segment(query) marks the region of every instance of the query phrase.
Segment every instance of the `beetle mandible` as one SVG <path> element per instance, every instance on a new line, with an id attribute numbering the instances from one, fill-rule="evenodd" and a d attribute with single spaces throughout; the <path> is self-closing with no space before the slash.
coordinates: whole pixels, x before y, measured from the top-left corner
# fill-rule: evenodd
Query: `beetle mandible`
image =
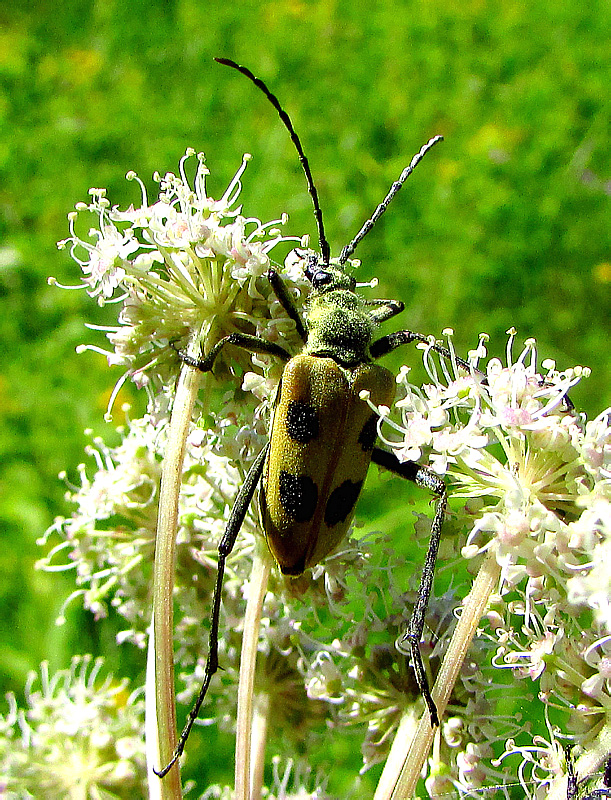
<path id="1" fill-rule="evenodd" d="M 403 302 L 383 299 L 367 300 L 356 293 L 356 281 L 344 267 L 359 242 L 368 234 L 420 160 L 443 137 L 435 135 L 417 153 L 353 240 L 343 248 L 338 259 L 332 259 L 325 233 L 320 205 L 308 162 L 293 125 L 274 94 L 248 69 L 228 59 L 219 58 L 215 61 L 235 69 L 252 81 L 272 103 L 289 133 L 301 161 L 314 208 L 321 252 L 299 251 L 312 290 L 302 319 L 279 273 L 271 268 L 267 274 L 274 292 L 304 342 L 301 352 L 293 357 L 279 345 L 251 335 L 235 332 L 222 339 L 200 360 L 181 353 L 183 361 L 205 372 L 212 370 L 217 355 L 228 345 L 280 358 L 286 365 L 277 392 L 268 442 L 256 457 L 236 498 L 219 547 L 218 568 L 212 605 L 209 647 L 204 680 L 197 699 L 188 716 L 171 761 L 156 774 L 163 778 L 181 754 L 218 664 L 218 634 L 222 584 L 226 560 L 230 554 L 258 485 L 260 489 L 260 510 L 268 546 L 282 573 L 296 577 L 325 558 L 346 536 L 370 461 L 432 492 L 437 498 L 430 539 L 415 607 L 403 639 L 409 644 L 415 677 L 434 726 L 439 724 L 438 711 L 432 698 L 419 647 L 432 586 L 435 565 L 447 501 L 445 481 L 428 468 L 411 461 L 401 462 L 395 455 L 376 446 L 377 417 L 359 394 L 366 389 L 375 405 L 390 405 L 394 399 L 394 374 L 373 362 L 406 343 L 422 343 L 469 371 L 469 364 L 426 336 L 405 329 L 374 339 L 378 325 L 403 311 Z"/>

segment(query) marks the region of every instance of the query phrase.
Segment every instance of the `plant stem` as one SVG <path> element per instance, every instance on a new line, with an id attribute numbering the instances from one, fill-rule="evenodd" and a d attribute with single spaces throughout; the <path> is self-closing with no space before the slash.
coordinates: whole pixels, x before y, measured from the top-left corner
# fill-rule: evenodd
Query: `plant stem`
<path id="1" fill-rule="evenodd" d="M 270 706 L 270 697 L 268 693 L 256 693 L 254 700 L 254 712 L 251 736 L 252 761 L 251 766 L 251 800 L 261 800 L 261 793 L 264 776 L 265 756 Z"/>
<path id="2" fill-rule="evenodd" d="M 158 778 L 153 771 L 153 768 L 158 766 L 160 760 L 159 755 L 159 744 L 156 696 L 154 630 L 154 614 L 149 627 L 148 638 L 145 695 L 145 739 L 148 783 L 149 791 L 148 800 L 161 800 L 162 785 Z"/>
<path id="3" fill-rule="evenodd" d="M 494 552 L 489 552 L 481 566 L 470 593 L 463 602 L 462 612 L 456 626 L 434 687 L 432 693 L 440 718 L 442 717 L 472 640 L 476 633 L 479 622 L 486 610 L 490 596 L 497 586 L 500 576 L 500 567 L 496 560 Z M 383 800 L 388 797 L 394 800 L 409 800 L 413 795 L 436 732 L 431 726 L 428 712 L 425 712 L 418 724 L 415 735 L 406 751 L 400 773 L 397 778 L 394 790 L 389 795 L 386 787 L 379 795 L 377 790 L 373 800 Z M 389 787 L 396 775 L 387 775 L 385 767 L 379 786 Z M 396 760 L 391 767 L 396 769 Z"/>
<path id="4" fill-rule="evenodd" d="M 235 800 L 249 800 L 251 780 L 251 760 L 254 682 L 259 631 L 263 602 L 265 596 L 272 563 L 271 556 L 266 546 L 256 547 L 248 590 L 248 599 L 244 623 L 239 677 L 235 766 Z M 261 780 L 263 772 L 258 763 L 261 757 L 261 748 L 258 742 L 257 751 L 257 762 L 254 773 Z M 260 786 L 253 789 L 253 797 L 260 795 Z"/>
<path id="5" fill-rule="evenodd" d="M 389 800 L 392 796 L 393 791 L 404 764 L 405 758 L 405 742 L 410 741 L 415 734 L 418 721 L 414 713 L 414 706 L 410 705 L 404 712 L 400 722 L 376 790 L 374 800 Z"/>
<path id="6" fill-rule="evenodd" d="M 156 702 L 156 713 L 158 736 L 157 768 L 164 766 L 170 760 L 176 745 L 176 729 L 173 652 L 173 595 L 178 514 L 178 505 L 187 435 L 200 382 L 201 372 L 187 364 L 183 364 L 176 390 L 169 427 L 166 450 L 163 463 L 160 493 L 153 580 L 153 602 Z M 161 781 L 161 800 L 175 800 L 181 797 L 180 770 L 178 762 Z"/>

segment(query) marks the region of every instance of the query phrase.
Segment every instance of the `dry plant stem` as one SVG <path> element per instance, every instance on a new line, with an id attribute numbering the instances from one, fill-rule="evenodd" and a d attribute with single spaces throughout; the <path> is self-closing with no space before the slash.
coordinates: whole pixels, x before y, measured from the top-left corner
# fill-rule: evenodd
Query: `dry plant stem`
<path id="1" fill-rule="evenodd" d="M 254 681 L 259 632 L 263 601 L 266 593 L 271 567 L 271 556 L 266 546 L 256 548 L 248 590 L 248 598 L 243 632 L 238 691 L 237 726 L 235 762 L 235 800 L 251 800 L 251 760 Z M 252 773 L 262 779 L 263 768 L 256 762 Z M 256 754 L 258 758 L 264 758 L 264 747 L 258 744 Z M 253 797 L 260 797 L 261 785 L 252 790 Z"/>
<path id="2" fill-rule="evenodd" d="M 159 754 L 158 731 L 156 705 L 155 655 L 154 644 L 154 616 L 149 627 L 149 636 L 147 654 L 145 697 L 145 738 L 148 784 L 148 800 L 161 800 L 161 783 L 152 769 L 158 765 Z"/>
<path id="3" fill-rule="evenodd" d="M 487 554 L 475 580 L 471 591 L 463 603 L 462 611 L 447 651 L 432 693 L 438 708 L 440 717 L 442 717 L 459 674 L 470 645 L 476 633 L 479 623 L 487 608 L 491 594 L 498 588 L 501 571 L 494 551 Z M 392 796 L 393 800 L 408 800 L 413 796 L 422 768 L 431 746 L 435 733 L 430 724 L 428 713 L 425 713 L 419 723 L 416 733 L 407 753 L 404 766 Z"/>
<path id="4" fill-rule="evenodd" d="M 153 580 L 153 602 L 156 698 L 156 709 L 159 747 L 157 769 L 168 763 L 176 745 L 176 728 L 173 653 L 173 596 L 178 505 L 187 435 L 200 382 L 201 372 L 191 366 L 183 364 L 176 390 L 168 432 L 167 447 L 164 457 L 161 482 Z M 181 798 L 180 770 L 178 762 L 161 781 L 161 800 Z"/>
<path id="5" fill-rule="evenodd" d="M 415 733 L 418 722 L 412 706 L 405 710 L 400 722 L 375 793 L 374 800 L 387 800 L 391 797 L 405 760 L 405 743 L 411 741 Z"/>
<path id="6" fill-rule="evenodd" d="M 432 693 L 441 719 L 467 653 L 470 644 L 476 633 L 478 625 L 487 607 L 490 596 L 497 588 L 501 571 L 493 552 L 488 552 L 475 580 L 471 591 L 463 603 L 462 612 L 449 645 Z M 430 750 L 437 729 L 432 729 L 428 712 L 425 712 L 418 724 L 415 735 L 404 755 L 403 764 L 394 789 L 389 792 L 388 787 L 392 784 L 394 776 L 386 775 L 386 766 L 378 786 L 384 784 L 383 793 L 377 791 L 373 800 L 408 800 L 412 798 L 425 761 Z M 405 741 L 401 744 L 405 751 Z M 396 768 L 396 759 L 392 768 Z"/>
<path id="7" fill-rule="evenodd" d="M 254 709 L 251 740 L 252 759 L 251 764 L 251 800 L 261 800 L 261 790 L 263 785 L 265 760 L 265 753 L 269 720 L 269 714 L 271 705 L 269 693 L 257 693 L 254 699 Z"/>

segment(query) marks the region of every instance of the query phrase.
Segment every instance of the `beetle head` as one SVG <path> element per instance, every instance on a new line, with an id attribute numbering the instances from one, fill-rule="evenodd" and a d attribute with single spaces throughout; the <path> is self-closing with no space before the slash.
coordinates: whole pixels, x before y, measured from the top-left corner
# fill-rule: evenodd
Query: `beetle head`
<path id="1" fill-rule="evenodd" d="M 295 250 L 296 254 L 305 262 L 304 273 L 311 284 L 314 292 L 320 295 L 330 291 L 340 289 L 354 292 L 356 287 L 356 279 L 347 273 L 343 267 L 336 263 L 326 262 L 320 253 L 310 250 Z"/>

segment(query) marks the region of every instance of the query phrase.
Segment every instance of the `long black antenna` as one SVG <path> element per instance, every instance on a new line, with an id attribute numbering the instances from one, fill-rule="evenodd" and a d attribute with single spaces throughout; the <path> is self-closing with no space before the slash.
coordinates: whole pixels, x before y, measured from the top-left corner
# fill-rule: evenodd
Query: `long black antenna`
<path id="1" fill-rule="evenodd" d="M 252 81 L 265 95 L 277 111 L 281 120 L 289 132 L 292 141 L 298 153 L 306 177 L 308 189 L 313 202 L 321 252 L 324 264 L 328 266 L 330 259 L 330 247 L 325 236 L 321 209 L 319 203 L 317 190 L 314 184 L 308 160 L 304 152 L 299 138 L 288 115 L 281 106 L 279 101 L 262 80 L 254 75 L 249 69 L 229 59 L 223 58 L 214 58 L 219 63 L 234 68 Z"/>
<path id="2" fill-rule="evenodd" d="M 385 199 L 378 205 L 371 218 L 366 221 L 359 232 L 350 243 L 343 248 L 339 260 L 339 264 L 344 264 L 353 252 L 358 244 L 371 230 L 401 188 L 403 184 L 427 152 L 437 143 L 444 139 L 440 134 L 430 139 L 419 151 L 412 159 L 410 163 L 402 172 L 398 180 L 393 183 Z"/>

